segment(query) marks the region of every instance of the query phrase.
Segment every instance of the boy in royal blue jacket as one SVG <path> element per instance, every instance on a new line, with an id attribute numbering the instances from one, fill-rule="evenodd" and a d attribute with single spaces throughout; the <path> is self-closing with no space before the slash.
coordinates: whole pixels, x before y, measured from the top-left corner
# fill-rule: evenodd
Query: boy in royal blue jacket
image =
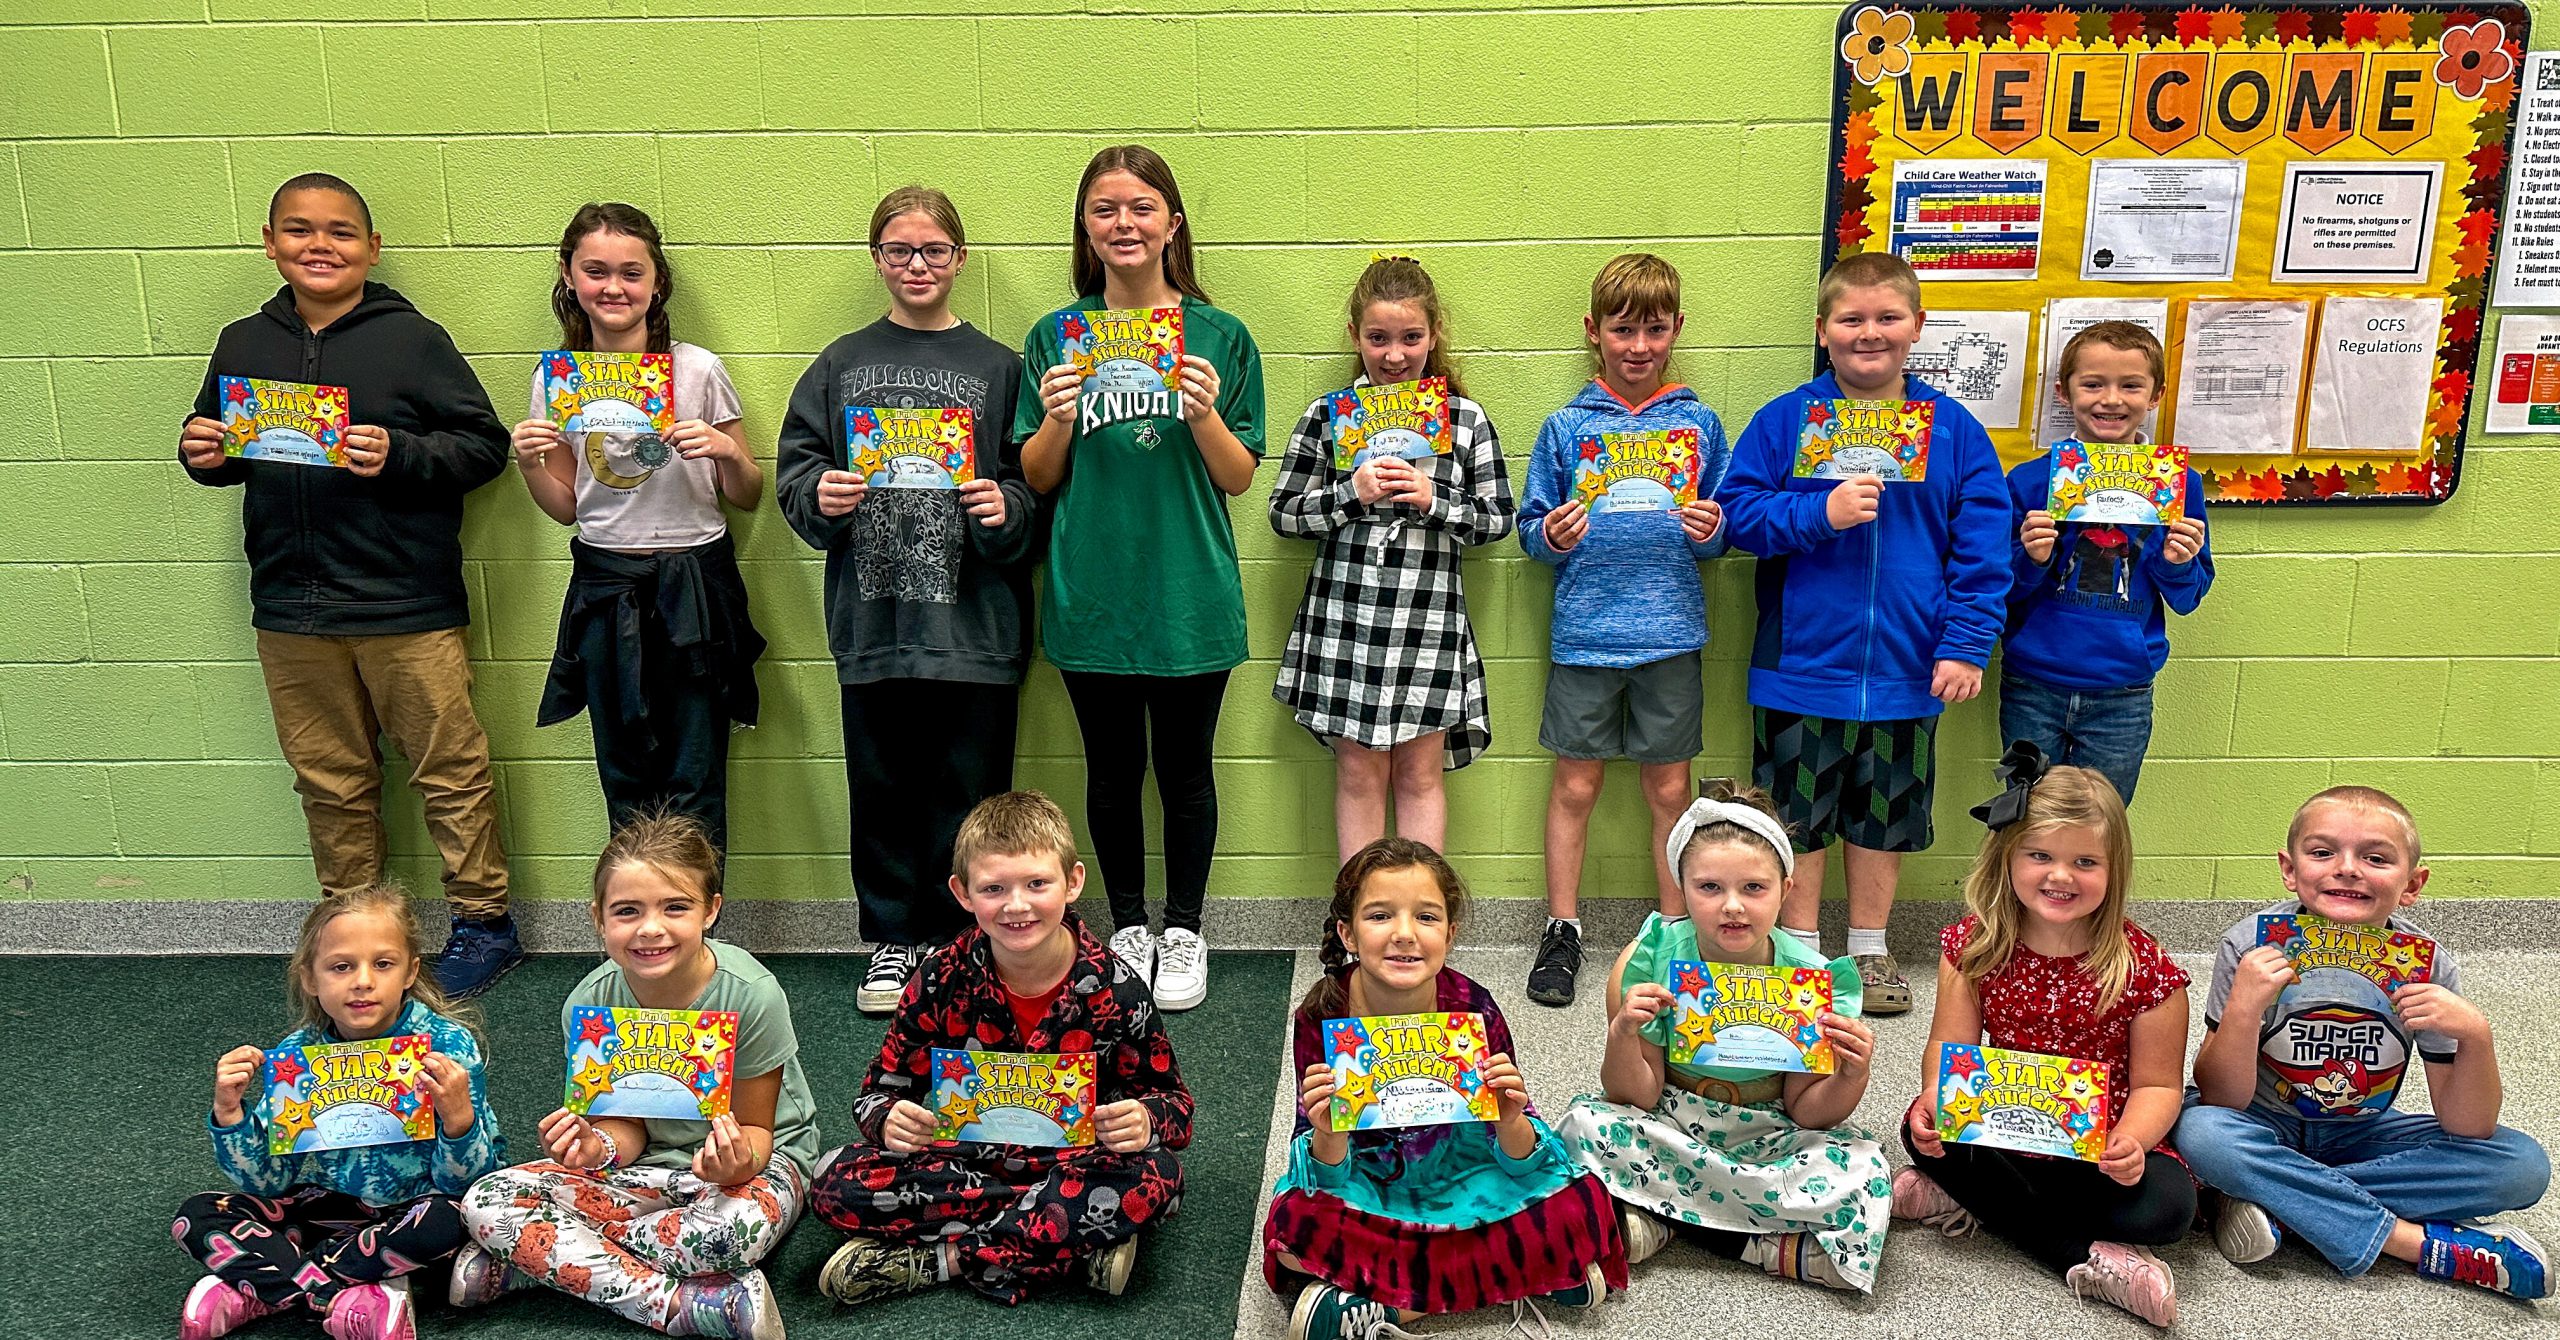
<path id="1" fill-rule="evenodd" d="M 2154 679 L 2168 658 L 2164 610 L 2193 613 L 2214 577 L 2200 477 L 2187 469 L 2187 514 L 2165 525 L 2058 524 L 2049 509 L 2052 455 L 2033 456 L 2010 472 L 2007 481 L 2017 531 L 2001 683 L 2000 724 L 2004 741 L 2032 740 L 2050 760 L 2099 770 L 2130 804 L 2151 733 Z M 2059 363 L 2059 392 L 2074 414 L 2076 438 L 2086 445 L 2141 443 L 2143 421 L 2161 397 L 2166 363 L 2157 337 L 2137 324 L 2112 320 L 2087 327 L 2067 342 Z"/>
<path id="2" fill-rule="evenodd" d="M 1974 697 L 2000 630 L 2008 587 L 2009 506 L 1997 457 L 1980 423 L 1958 403 L 1903 372 L 1924 318 L 1917 277 L 1900 257 L 1869 253 L 1845 257 L 1823 276 L 1816 329 L 1832 369 L 1764 406 L 1745 428 L 1719 493 L 1732 545 L 1760 557 L 1756 581 L 1760 617 L 1747 688 L 1754 710 L 1754 780 L 1773 795 L 1800 856 L 1784 896 L 1781 925 L 1819 953 L 1818 914 L 1827 845 L 1836 837 L 1845 847 L 1850 953 L 1860 968 L 1867 1014 L 1903 1014 L 1913 998 L 1884 942 L 1902 854 L 1930 846 L 1935 724 L 1944 705 Z M 1794 478 L 1798 441 L 1811 404 L 1842 400 L 1918 400 L 1934 407 L 1923 479 Z"/>

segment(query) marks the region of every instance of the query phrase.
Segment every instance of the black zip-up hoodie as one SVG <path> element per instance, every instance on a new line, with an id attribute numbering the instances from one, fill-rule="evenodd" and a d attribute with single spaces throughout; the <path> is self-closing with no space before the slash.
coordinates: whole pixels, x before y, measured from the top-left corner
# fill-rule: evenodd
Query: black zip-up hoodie
<path id="1" fill-rule="evenodd" d="M 350 423 L 386 429 L 390 444 L 382 473 L 366 479 L 344 469 L 236 458 L 189 475 L 210 486 L 247 485 L 242 509 L 255 628 L 308 635 L 383 635 L 421 632 L 466 625 L 470 619 L 459 536 L 465 494 L 504 471 L 509 455 L 508 435 L 476 377 L 444 330 L 387 285 L 368 281 L 359 305 L 321 331 L 311 331 L 297 312 L 290 286 L 220 334 L 194 407 L 196 416 L 220 418 L 219 376 L 228 375 L 348 387 Z"/>

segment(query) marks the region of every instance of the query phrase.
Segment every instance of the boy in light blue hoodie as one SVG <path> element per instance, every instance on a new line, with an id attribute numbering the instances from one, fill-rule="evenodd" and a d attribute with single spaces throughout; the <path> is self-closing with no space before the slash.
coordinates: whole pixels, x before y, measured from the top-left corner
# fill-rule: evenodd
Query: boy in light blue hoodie
<path id="1" fill-rule="evenodd" d="M 1720 421 L 1689 387 L 1666 383 L 1666 364 L 1682 325 L 1679 273 L 1660 257 L 1632 252 L 1611 259 L 1594 279 L 1585 333 L 1599 360 L 1599 375 L 1544 422 L 1534 447 L 1519 515 L 1519 536 L 1528 555 L 1556 569 L 1556 595 L 1540 742 L 1557 756 L 1545 822 L 1545 871 L 1550 918 L 1527 983 L 1531 1000 L 1558 1007 L 1572 1002 L 1581 956 L 1578 894 L 1592 809 L 1601 791 L 1608 759 L 1624 757 L 1637 761 L 1659 851 L 1693 794 L 1692 765 L 1703 744 L 1702 652 L 1708 633 L 1698 561 L 1724 552 L 1723 512 L 1712 496 L 1731 456 Z M 1686 429 L 1696 433 L 1695 501 L 1663 511 L 1588 507 L 1574 497 L 1576 463 L 1602 449 L 1601 435 Z M 1657 896 L 1666 915 L 1684 906 L 1669 871 L 1657 865 Z"/>
<path id="2" fill-rule="evenodd" d="M 1884 940 L 1902 855 L 1931 845 L 1936 718 L 1946 705 L 1975 697 L 2002 625 L 2009 585 L 2009 501 L 1997 456 L 1981 424 L 1962 406 L 1903 371 L 1924 319 L 1918 279 L 1906 262 L 1888 253 L 1844 257 L 1823 276 L 1816 329 L 1831 369 L 1764 406 L 1749 422 L 1720 490 L 1734 546 L 1757 555 L 1758 626 L 1747 689 L 1754 708 L 1754 780 L 1773 795 L 1800 856 L 1785 894 L 1780 924 L 1819 953 L 1819 907 L 1827 845 L 1837 837 L 1845 848 L 1850 954 L 1859 966 L 1868 1015 L 1904 1014 L 1913 998 Z M 1885 482 L 1873 475 L 1795 478 L 1797 453 L 1809 410 L 1837 400 L 1923 402 L 1932 407 L 1929 445 L 1922 479 Z"/>

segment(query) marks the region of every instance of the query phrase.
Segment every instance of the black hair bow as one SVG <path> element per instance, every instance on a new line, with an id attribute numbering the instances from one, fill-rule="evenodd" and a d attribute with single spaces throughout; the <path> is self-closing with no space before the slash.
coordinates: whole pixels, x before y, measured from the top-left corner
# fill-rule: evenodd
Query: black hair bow
<path id="1" fill-rule="evenodd" d="M 2048 771 L 2050 764 L 2039 747 L 2031 741 L 2019 740 L 2011 743 L 1993 771 L 2005 789 L 2001 794 L 1971 808 L 1971 815 L 1992 830 L 1997 831 L 2017 822 L 2025 816 L 2031 789 Z"/>

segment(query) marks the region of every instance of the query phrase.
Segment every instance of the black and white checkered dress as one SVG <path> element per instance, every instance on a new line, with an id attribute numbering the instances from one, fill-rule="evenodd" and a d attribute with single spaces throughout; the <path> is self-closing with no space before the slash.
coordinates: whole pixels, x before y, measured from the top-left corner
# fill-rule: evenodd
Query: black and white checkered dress
<path id="1" fill-rule="evenodd" d="M 1283 537 L 1316 539 L 1320 547 L 1282 657 L 1274 694 L 1322 744 L 1338 738 L 1378 750 L 1436 731 L 1445 731 L 1444 768 L 1453 770 L 1471 763 L 1491 742 L 1485 675 L 1463 600 L 1461 549 L 1500 540 L 1514 528 L 1515 506 L 1495 429 L 1475 401 L 1451 397 L 1452 454 L 1414 463 L 1433 480 L 1435 499 L 1427 511 L 1405 504 L 1363 505 L 1353 492 L 1349 472 L 1336 470 L 1326 396 L 1312 404 L 1294 429 L 1268 508 L 1273 528 Z"/>

